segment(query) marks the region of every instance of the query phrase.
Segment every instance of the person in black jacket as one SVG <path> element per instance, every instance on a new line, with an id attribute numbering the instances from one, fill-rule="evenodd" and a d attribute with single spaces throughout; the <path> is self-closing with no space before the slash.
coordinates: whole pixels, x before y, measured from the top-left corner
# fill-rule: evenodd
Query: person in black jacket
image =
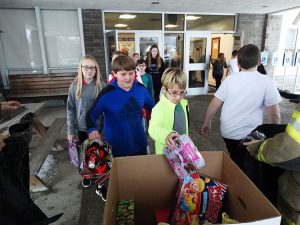
<path id="1" fill-rule="evenodd" d="M 262 63 L 261 62 L 259 66 L 258 64 L 257 71 L 260 73 L 266 75 L 267 73 Z"/>
<path id="2" fill-rule="evenodd" d="M 162 85 L 161 82 L 161 78 L 163 73 L 165 69 L 164 62 L 162 58 L 160 57 L 159 50 L 157 45 L 152 45 L 147 56 L 147 68 L 146 72 L 150 74 L 151 74 L 153 82 L 154 92 L 155 103 L 157 103 L 159 101 L 159 97 Z"/>
<path id="3" fill-rule="evenodd" d="M 215 60 L 212 64 L 213 70 L 212 74 L 214 79 L 215 79 L 216 83 L 216 90 L 218 89 L 221 84 L 221 83 L 223 76 L 223 67 L 226 68 L 227 68 L 227 65 L 226 60 L 224 56 L 224 53 L 219 53 L 218 55 L 218 59 Z"/>

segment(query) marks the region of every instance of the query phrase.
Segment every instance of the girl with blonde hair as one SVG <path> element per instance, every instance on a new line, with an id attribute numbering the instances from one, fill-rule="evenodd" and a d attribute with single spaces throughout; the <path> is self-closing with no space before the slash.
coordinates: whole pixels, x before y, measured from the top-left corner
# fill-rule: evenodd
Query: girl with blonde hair
<path id="1" fill-rule="evenodd" d="M 92 106 L 99 93 L 105 85 L 101 77 L 99 66 L 94 57 L 90 55 L 85 55 L 87 56 L 82 57 L 78 66 L 78 73 L 76 78 L 74 82 L 70 85 L 67 103 L 67 115 L 68 135 L 68 139 L 70 143 L 74 138 L 78 138 L 79 143 L 81 143 L 88 137 L 86 133 L 86 127 L 85 116 L 88 111 Z"/>

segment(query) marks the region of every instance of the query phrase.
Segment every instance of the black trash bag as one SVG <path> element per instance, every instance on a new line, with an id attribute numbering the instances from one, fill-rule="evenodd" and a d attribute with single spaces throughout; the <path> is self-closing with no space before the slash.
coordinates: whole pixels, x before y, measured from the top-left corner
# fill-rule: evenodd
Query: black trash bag
<path id="1" fill-rule="evenodd" d="M 20 119 L 20 123 L 27 123 L 32 124 L 35 117 L 35 114 L 31 112 L 30 112 L 26 114 Z"/>
<path id="2" fill-rule="evenodd" d="M 9 128 L 9 133 L 10 135 L 17 134 L 23 137 L 28 145 L 30 144 L 32 137 L 32 125 L 30 123 L 26 122 L 27 123 L 21 123 L 15 124 L 10 127 Z"/>
<path id="3" fill-rule="evenodd" d="M 0 225 L 45 225 L 53 223 L 60 218 L 62 214 L 59 214 L 50 218 L 48 218 L 32 200 L 29 191 L 29 149 L 28 144 L 24 137 L 24 134 L 20 133 L 16 133 L 4 140 L 6 145 L 0 152 Z"/>

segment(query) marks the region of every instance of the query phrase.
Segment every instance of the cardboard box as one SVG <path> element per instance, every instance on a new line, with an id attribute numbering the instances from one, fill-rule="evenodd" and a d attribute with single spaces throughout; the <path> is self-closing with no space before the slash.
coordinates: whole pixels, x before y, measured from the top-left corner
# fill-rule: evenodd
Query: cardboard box
<path id="1" fill-rule="evenodd" d="M 156 224 L 155 217 L 155 212 L 159 209 L 165 209 L 170 208 L 176 204 L 176 193 L 178 186 L 178 179 L 176 175 L 172 170 L 166 159 L 163 155 L 151 155 L 147 156 L 122 157 L 114 159 L 110 177 L 109 187 L 103 220 L 104 225 L 115 225 L 116 206 L 119 200 L 135 199 L 135 225 L 152 225 Z M 276 209 L 226 154 L 221 151 L 212 151 L 210 152 L 200 152 L 206 161 L 206 165 L 200 172 L 207 175 L 221 180 L 228 185 L 228 194 L 225 203 L 225 207 L 226 211 L 232 218 L 241 222 L 240 224 L 263 225 L 280 225 L 281 215 Z"/>

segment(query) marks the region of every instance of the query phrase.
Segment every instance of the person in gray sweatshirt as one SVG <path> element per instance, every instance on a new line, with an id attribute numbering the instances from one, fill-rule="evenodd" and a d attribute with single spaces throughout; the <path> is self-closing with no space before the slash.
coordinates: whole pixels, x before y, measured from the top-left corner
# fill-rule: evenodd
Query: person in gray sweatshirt
<path id="1" fill-rule="evenodd" d="M 86 131 L 86 125 L 85 118 L 86 114 L 93 104 L 99 93 L 105 85 L 101 77 L 99 66 L 94 57 L 89 55 L 85 55 L 87 56 L 82 57 L 78 66 L 78 74 L 74 82 L 70 85 L 67 103 L 67 117 L 68 135 L 68 139 L 71 143 L 75 138 L 79 140 L 79 144 L 83 143 L 84 140 L 88 138 Z M 100 122 L 99 123 L 99 129 L 100 127 Z"/>

